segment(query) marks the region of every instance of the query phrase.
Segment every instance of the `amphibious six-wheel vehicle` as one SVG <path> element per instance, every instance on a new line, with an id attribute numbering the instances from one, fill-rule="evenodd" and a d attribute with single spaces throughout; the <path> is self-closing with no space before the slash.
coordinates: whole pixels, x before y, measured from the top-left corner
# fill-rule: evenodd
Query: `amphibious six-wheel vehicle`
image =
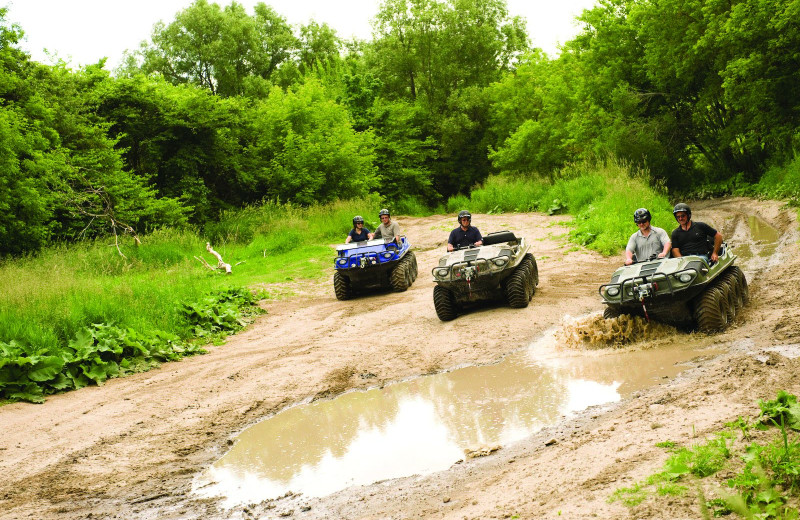
<path id="1" fill-rule="evenodd" d="M 434 288 L 433 297 L 436 313 L 440 320 L 447 321 L 455 319 L 460 311 L 466 304 L 482 300 L 490 300 L 504 298 L 512 308 L 525 308 L 534 294 L 538 283 L 538 270 L 536 262 L 524 238 L 518 238 L 510 231 L 500 231 L 483 236 L 483 246 L 471 246 L 450 252 L 440 258 L 438 266 L 432 269 L 434 280 L 437 284 Z"/>
<path id="2" fill-rule="evenodd" d="M 334 290 L 338 300 L 349 300 L 355 294 L 371 288 L 390 288 L 398 292 L 406 290 L 416 278 L 418 273 L 416 258 L 407 239 L 403 236 L 399 245 L 392 239 L 377 239 L 340 245 L 336 246 L 337 256 L 334 260 Z"/>
<path id="3" fill-rule="evenodd" d="M 724 243 L 718 261 L 710 265 L 702 257 L 691 255 L 675 258 L 653 259 L 618 268 L 614 273 L 610 282 L 599 287 L 599 291 L 605 305 L 604 318 L 614 318 L 622 314 L 641 316 L 678 327 L 709 332 L 725 329 L 748 299 L 748 286 L 743 272 L 734 263 L 736 257 Z"/>

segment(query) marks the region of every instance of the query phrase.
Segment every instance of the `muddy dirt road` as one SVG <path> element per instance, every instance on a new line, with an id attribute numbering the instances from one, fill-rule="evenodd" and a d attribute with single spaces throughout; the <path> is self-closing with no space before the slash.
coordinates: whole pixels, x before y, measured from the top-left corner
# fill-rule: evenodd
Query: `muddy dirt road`
<path id="1" fill-rule="evenodd" d="M 490 304 L 446 324 L 438 321 L 433 307 L 430 271 L 441 254 L 454 217 L 399 218 L 402 227 L 415 246 L 421 276 L 407 293 L 373 295 L 345 303 L 335 300 L 330 282 L 293 284 L 290 298 L 264 303 L 267 314 L 222 346 L 208 348 L 210 353 L 95 387 L 51 397 L 42 406 L 20 403 L 0 407 L 0 518 L 72 519 L 83 518 L 167 519 L 192 518 L 488 518 L 603 518 L 698 518 L 689 498 L 676 498 L 654 505 L 647 501 L 633 510 L 606 500 L 612 492 L 657 470 L 667 455 L 653 444 L 667 439 L 688 445 L 740 415 L 753 415 L 757 399 L 773 399 L 777 388 L 799 393 L 800 316 L 797 300 L 800 266 L 795 215 L 776 203 L 739 199 L 693 204 L 694 218 L 720 228 L 727 242 L 751 253 L 739 262 L 750 283 L 751 302 L 727 332 L 712 336 L 678 333 L 663 339 L 720 347 L 726 354 L 699 362 L 676 379 L 638 393 L 631 399 L 587 411 L 483 458 L 471 459 L 431 476 L 402 478 L 344 490 L 324 498 L 291 497 L 227 511 L 215 501 L 191 494 L 192 478 L 224 453 L 231 439 L 249 425 L 291 404 L 469 364 L 489 363 L 532 342 L 546 330 L 561 324 L 565 315 L 578 316 L 602 310 L 596 290 L 599 282 L 607 280 L 620 261 L 574 247 L 564 239 L 563 218 L 539 214 L 475 215 L 472 221 L 484 231 L 508 229 L 528 238 L 539 265 L 540 285 L 530 307 L 520 310 Z M 772 255 L 758 255 L 763 246 L 746 219 L 755 214 L 779 231 L 779 243 Z M 380 329 L 380 342 L 358 333 L 366 327 Z M 675 224 L 655 222 L 670 230 Z"/>

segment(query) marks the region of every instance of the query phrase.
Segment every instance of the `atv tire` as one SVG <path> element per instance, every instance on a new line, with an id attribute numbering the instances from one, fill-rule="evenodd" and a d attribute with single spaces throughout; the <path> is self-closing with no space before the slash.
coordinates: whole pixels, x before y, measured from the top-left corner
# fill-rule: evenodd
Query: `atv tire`
<path id="1" fill-rule="evenodd" d="M 749 291 L 747 282 L 744 274 L 742 270 L 737 266 L 732 266 L 729 270 L 735 278 L 739 286 L 739 293 L 741 296 L 742 304 L 745 305 L 749 302 Z"/>
<path id="2" fill-rule="evenodd" d="M 437 316 L 442 321 L 451 321 L 457 317 L 457 308 L 454 294 L 447 288 L 438 285 L 434 287 L 433 296 L 434 304 Z"/>
<path id="3" fill-rule="evenodd" d="M 510 307 L 515 308 L 526 308 L 532 296 L 531 283 L 533 273 L 530 264 L 529 258 L 525 257 L 515 269 L 506 282 L 505 287 L 505 295 Z"/>
<path id="4" fill-rule="evenodd" d="M 603 312 L 603 319 L 613 319 L 618 318 L 622 314 L 621 310 L 617 307 L 613 307 L 609 305 L 607 305 Z"/>
<path id="5" fill-rule="evenodd" d="M 410 272 L 409 274 L 410 266 L 408 260 L 408 256 L 406 256 L 393 268 L 390 274 L 390 287 L 396 292 L 402 292 L 407 290 L 410 285 Z"/>
<path id="6" fill-rule="evenodd" d="M 414 253 L 410 250 L 407 255 L 409 257 L 411 278 L 411 282 L 415 281 L 418 275 L 418 267 L 417 260 Z"/>
<path id="7" fill-rule="evenodd" d="M 729 324 L 727 320 L 726 299 L 722 290 L 717 287 L 711 287 L 696 298 L 695 302 L 694 317 L 698 330 L 702 332 L 712 332 L 722 330 Z"/>
<path id="8" fill-rule="evenodd" d="M 352 290 L 350 280 L 345 276 L 336 271 L 334 274 L 334 289 L 337 300 L 347 300 L 352 298 Z"/>
<path id="9" fill-rule="evenodd" d="M 529 253 L 527 253 L 524 258 L 523 261 L 526 265 L 528 272 L 527 281 L 528 279 L 530 296 L 532 298 L 535 294 L 537 285 L 539 281 L 538 274 L 538 267 L 535 259 L 533 255 Z"/>

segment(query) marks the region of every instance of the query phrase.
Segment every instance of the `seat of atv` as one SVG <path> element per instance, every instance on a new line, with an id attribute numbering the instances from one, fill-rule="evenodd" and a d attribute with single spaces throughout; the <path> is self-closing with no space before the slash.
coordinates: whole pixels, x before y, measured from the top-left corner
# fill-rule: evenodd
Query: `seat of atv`
<path id="1" fill-rule="evenodd" d="M 487 234 L 488 235 L 483 236 L 483 245 L 492 245 L 500 243 L 516 241 L 518 240 L 514 233 L 509 231 L 500 231 Z"/>

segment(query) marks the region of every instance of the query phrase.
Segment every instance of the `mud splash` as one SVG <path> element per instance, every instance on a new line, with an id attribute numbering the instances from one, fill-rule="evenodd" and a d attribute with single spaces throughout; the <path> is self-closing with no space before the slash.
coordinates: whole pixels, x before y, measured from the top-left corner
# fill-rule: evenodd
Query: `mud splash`
<path id="1" fill-rule="evenodd" d="M 651 341 L 676 334 L 677 330 L 673 327 L 652 321 L 648 322 L 645 318 L 637 316 L 622 315 L 616 318 L 606 319 L 601 315 L 594 315 L 580 318 L 573 322 L 564 324 L 561 330 L 556 333 L 556 337 L 560 344 L 566 348 L 583 349 L 620 348 L 634 343 Z"/>

